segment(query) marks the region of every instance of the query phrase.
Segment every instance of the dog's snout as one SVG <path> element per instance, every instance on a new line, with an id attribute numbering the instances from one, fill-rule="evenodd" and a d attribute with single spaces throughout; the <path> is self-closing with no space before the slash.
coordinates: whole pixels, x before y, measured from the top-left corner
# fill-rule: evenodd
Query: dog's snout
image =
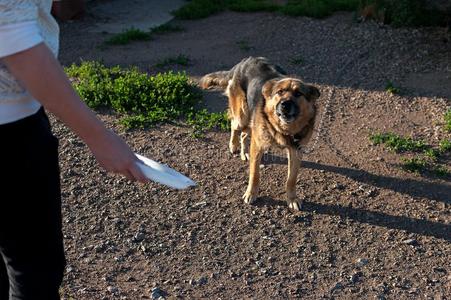
<path id="1" fill-rule="evenodd" d="M 280 109 L 283 111 L 287 111 L 287 112 L 291 110 L 294 106 L 295 104 L 294 102 L 290 100 L 288 100 L 280 102 Z"/>

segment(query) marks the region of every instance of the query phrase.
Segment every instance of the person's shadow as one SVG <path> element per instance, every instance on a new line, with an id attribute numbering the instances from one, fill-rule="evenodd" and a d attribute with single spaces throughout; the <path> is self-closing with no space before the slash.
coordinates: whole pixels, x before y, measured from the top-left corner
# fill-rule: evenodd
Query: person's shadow
<path id="1" fill-rule="evenodd" d="M 336 205 L 322 204 L 310 202 L 305 202 L 302 210 L 308 212 L 331 215 L 337 215 L 343 218 L 347 218 L 355 220 L 359 222 L 395 229 L 399 229 L 414 233 L 435 237 L 451 241 L 451 225 L 430 221 L 401 216 L 397 216 L 355 208 Z M 321 164 L 307 161 L 302 161 L 302 167 L 336 173 L 350 178 L 356 181 L 381 188 L 388 189 L 414 197 L 421 197 L 450 204 L 451 202 L 451 184 L 432 182 L 428 182 L 412 179 L 405 179 L 387 176 L 373 174 L 363 170 Z M 256 203 L 259 206 L 269 206 L 286 205 L 285 202 L 275 200 L 269 197 L 260 197 Z M 264 163 L 282 164 L 286 164 L 286 158 L 272 155 L 269 155 L 264 159 Z"/>

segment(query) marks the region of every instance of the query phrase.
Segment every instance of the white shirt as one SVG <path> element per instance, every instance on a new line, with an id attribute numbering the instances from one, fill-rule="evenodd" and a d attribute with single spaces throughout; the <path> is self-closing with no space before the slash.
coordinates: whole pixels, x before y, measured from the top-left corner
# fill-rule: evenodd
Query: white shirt
<path id="1" fill-rule="evenodd" d="M 2 58 L 28 49 L 42 42 L 46 44 L 56 56 L 58 51 L 58 41 L 59 29 L 56 22 L 50 13 L 52 0 L 0 0 L 0 124 L 4 124 L 16 121 L 31 115 L 37 112 L 42 105 L 28 93 L 19 82 L 15 79 L 2 62 Z"/>

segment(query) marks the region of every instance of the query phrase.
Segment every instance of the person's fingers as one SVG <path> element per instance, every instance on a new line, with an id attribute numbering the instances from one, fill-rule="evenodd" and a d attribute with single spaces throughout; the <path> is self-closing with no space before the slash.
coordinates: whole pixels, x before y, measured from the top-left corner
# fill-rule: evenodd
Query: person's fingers
<path id="1" fill-rule="evenodd" d="M 148 181 L 148 179 L 137 165 L 138 164 L 134 163 L 130 166 L 129 170 L 130 172 L 134 177 L 137 181 L 144 183 Z"/>
<path id="2" fill-rule="evenodd" d="M 127 169 L 125 170 L 124 170 L 120 173 L 123 175 L 128 179 L 131 181 L 136 181 L 135 176 Z"/>

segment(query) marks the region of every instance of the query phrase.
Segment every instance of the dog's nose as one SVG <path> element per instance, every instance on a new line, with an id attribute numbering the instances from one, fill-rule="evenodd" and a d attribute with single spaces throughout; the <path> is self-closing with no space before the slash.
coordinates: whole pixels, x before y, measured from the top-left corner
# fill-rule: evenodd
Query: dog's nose
<path id="1" fill-rule="evenodd" d="M 290 100 L 285 101 L 281 102 L 280 107 L 281 105 L 281 110 L 285 112 L 287 112 L 291 110 L 294 105 L 294 102 Z"/>

